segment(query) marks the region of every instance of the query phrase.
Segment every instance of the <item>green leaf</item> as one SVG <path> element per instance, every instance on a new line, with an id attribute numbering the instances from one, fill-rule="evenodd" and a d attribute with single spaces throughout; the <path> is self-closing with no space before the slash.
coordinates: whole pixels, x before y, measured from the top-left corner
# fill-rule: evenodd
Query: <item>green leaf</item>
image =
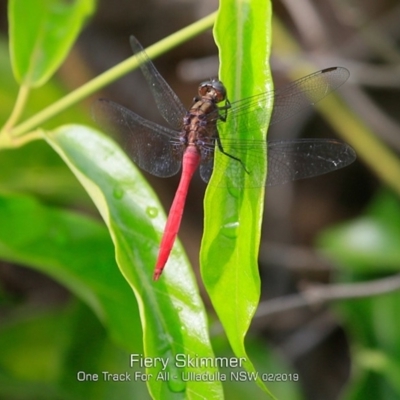
<path id="1" fill-rule="evenodd" d="M 400 292 L 395 292 L 376 297 L 366 298 L 337 303 L 334 307 L 345 327 L 352 347 L 352 366 L 353 372 L 352 380 L 342 398 L 349 400 L 354 400 L 364 398 L 389 399 L 400 398 L 400 386 L 398 378 L 400 371 L 400 348 L 398 344 L 400 333 L 400 321 L 398 317 L 400 310 Z"/>
<path id="2" fill-rule="evenodd" d="M 10 0 L 8 10 L 11 59 L 15 78 L 19 83 L 32 87 L 41 86 L 50 78 L 66 57 L 80 32 L 85 21 L 93 12 L 95 8 L 95 0 L 28 0 Z"/>
<path id="3" fill-rule="evenodd" d="M 209 341 L 205 311 L 197 290 L 192 272 L 180 245 L 175 246 L 168 265 L 159 282 L 152 281 L 152 276 L 161 235 L 165 222 L 164 214 L 153 192 L 122 151 L 112 140 L 87 127 L 70 125 L 46 134 L 46 140 L 68 165 L 92 198 L 109 229 L 115 248 L 117 262 L 121 272 L 132 288 L 138 301 L 143 330 L 145 355 L 154 359 L 170 360 L 166 371 L 170 373 L 170 380 L 166 381 L 155 379 L 162 370 L 160 364 L 147 368 L 147 372 L 152 374 L 148 387 L 153 397 L 159 399 L 198 398 L 218 399 L 222 397 L 221 383 L 209 381 L 193 381 L 183 382 L 181 373 L 189 371 L 195 373 L 216 372 L 215 368 L 187 365 L 181 368 L 174 362 L 177 355 L 185 355 L 196 358 L 201 357 L 213 357 L 212 349 Z"/>
<path id="4" fill-rule="evenodd" d="M 9 55 L 9 47 L 7 42 L 3 36 L 0 36 L 0 97 L 1 101 L 0 114 L 0 126 L 2 126 L 7 119 L 14 105 L 16 96 L 17 96 L 19 87 L 13 78 L 10 62 Z"/>
<path id="5" fill-rule="evenodd" d="M 247 359 L 245 366 L 248 371 L 255 371 L 247 356 L 243 341 L 259 301 L 260 291 L 260 280 L 258 270 L 258 254 L 263 208 L 264 188 L 241 189 L 222 189 L 213 184 L 217 174 L 219 179 L 225 175 L 223 170 L 218 173 L 219 162 L 224 155 L 217 151 L 214 173 L 206 194 L 205 205 L 205 233 L 203 237 L 201 253 L 201 264 L 203 280 L 214 307 L 223 325 L 235 355 Z M 268 62 L 271 42 L 271 3 L 265 0 L 243 1 L 224 0 L 220 2 L 220 8 L 214 32 L 220 53 L 220 78 L 226 87 L 229 100 L 233 101 L 273 89 Z M 250 132 L 237 130 L 230 123 L 228 110 L 227 121 L 219 132 L 224 147 L 224 138 L 245 138 Z M 248 158 L 242 153 L 241 158 L 250 172 L 254 166 L 266 173 L 266 158 L 261 166 L 260 161 Z M 252 139 L 265 141 L 266 132 L 259 127 L 257 132 L 252 130 Z M 247 173 L 242 169 L 242 184 L 246 187 Z M 272 104 L 259 104 L 267 110 L 272 110 Z M 262 382 L 258 380 L 259 385 L 269 393 Z M 239 126 L 247 122 L 238 121 Z M 224 148 L 228 153 L 230 148 Z"/>
<path id="6" fill-rule="evenodd" d="M 318 245 L 321 250 L 338 263 L 346 266 L 346 272 L 350 271 L 372 275 L 399 271 L 400 259 L 400 200 L 392 193 L 382 191 L 372 201 L 366 214 L 352 221 L 344 223 L 328 229 L 321 234 L 318 239 Z"/>
<path id="7" fill-rule="evenodd" d="M 103 224 L 76 213 L 42 205 L 36 200 L 26 195 L 6 194 L 2 193 L 0 197 L 0 257 L 5 260 L 31 267 L 50 276 L 62 284 L 91 307 L 115 341 L 128 350 L 134 350 L 131 339 L 137 335 L 138 310 L 136 301 L 131 290 L 117 269 L 112 243 L 107 230 Z"/>
<path id="8" fill-rule="evenodd" d="M 66 306 L 37 314 L 30 308 L 20 310 L 11 320 L 2 323 L 0 330 L 0 398 L 26 400 L 38 399 L 45 400 L 73 400 L 94 399 L 99 400 L 130 399 L 133 392 L 139 399 L 149 399 L 149 395 L 144 381 L 134 379 L 134 374 L 141 369 L 127 367 L 131 355 L 112 343 L 98 320 L 87 307 L 74 299 Z M 117 382 L 104 379 L 103 370 L 131 374 L 131 381 Z M 138 335 L 131 338 L 137 342 L 135 352 L 141 352 L 141 339 Z M 86 374 L 86 379 L 82 380 L 82 372 Z M 98 380 L 90 379 L 98 375 Z"/>
<path id="9" fill-rule="evenodd" d="M 59 157 L 44 141 L 34 141 L 23 147 L 8 149 L 2 148 L 0 159 L 0 190 L 29 193 L 34 194 L 41 199 L 45 199 L 46 203 L 68 204 L 80 209 L 94 208 L 93 204 L 82 187 Z M 8 49 L 8 44 L 4 38 L 0 37 L 0 100 L 2 107 L 0 107 L 0 126 L 8 118 L 18 93 L 18 86 L 13 78 Z M 33 115 L 62 97 L 67 93 L 55 79 L 51 79 L 39 90 L 32 91 L 27 102 L 23 116 Z M 66 123 L 72 120 L 76 123 L 88 123 L 92 122 L 87 112 L 80 106 L 75 106 L 54 117 L 43 126 L 48 130 Z"/>

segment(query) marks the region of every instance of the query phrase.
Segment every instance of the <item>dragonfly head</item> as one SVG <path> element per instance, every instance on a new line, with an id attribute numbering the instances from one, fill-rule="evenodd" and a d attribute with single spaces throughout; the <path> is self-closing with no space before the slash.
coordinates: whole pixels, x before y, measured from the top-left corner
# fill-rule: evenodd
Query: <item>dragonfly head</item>
<path id="1" fill-rule="evenodd" d="M 202 82 L 199 86 L 198 91 L 200 96 L 209 98 L 213 100 L 217 103 L 218 103 L 225 100 L 226 98 L 226 90 L 222 82 L 216 79 L 213 79 L 208 81 Z"/>

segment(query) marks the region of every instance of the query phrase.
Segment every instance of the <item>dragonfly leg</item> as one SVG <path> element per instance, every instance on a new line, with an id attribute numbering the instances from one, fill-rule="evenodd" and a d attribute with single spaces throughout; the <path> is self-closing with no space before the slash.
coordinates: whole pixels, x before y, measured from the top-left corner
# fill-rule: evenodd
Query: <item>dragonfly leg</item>
<path id="1" fill-rule="evenodd" d="M 244 170 L 247 174 L 250 174 L 245 165 L 240 158 L 234 156 L 224 151 L 219 135 L 218 137 L 217 135 L 216 139 L 219 150 L 225 155 L 236 161 L 240 163 Z"/>
<path id="2" fill-rule="evenodd" d="M 223 106 L 218 107 L 219 112 L 220 111 L 224 111 L 224 114 L 219 114 L 219 117 L 218 117 L 221 121 L 226 122 L 228 113 L 228 109 L 232 108 L 231 107 L 231 104 L 229 100 L 227 99 L 226 98 L 225 105 Z"/>

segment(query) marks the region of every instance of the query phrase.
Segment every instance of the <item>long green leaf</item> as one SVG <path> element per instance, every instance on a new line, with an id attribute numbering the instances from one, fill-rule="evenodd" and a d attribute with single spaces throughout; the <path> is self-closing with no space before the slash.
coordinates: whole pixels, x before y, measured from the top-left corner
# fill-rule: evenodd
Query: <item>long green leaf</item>
<path id="1" fill-rule="evenodd" d="M 53 132 L 46 134 L 46 140 L 67 164 L 83 185 L 96 205 L 108 227 L 115 247 L 117 262 L 121 272 L 132 288 L 138 301 L 143 330 L 145 355 L 153 360 L 161 359 L 169 361 L 166 371 L 170 373 L 169 380 L 155 379 L 162 370 L 160 363 L 147 368 L 147 372 L 153 376 L 148 383 L 149 389 L 153 397 L 159 399 L 171 399 L 196 398 L 219 399 L 222 395 L 221 382 L 191 380 L 187 382 L 182 380 L 182 372 L 192 372 L 197 373 L 214 372 L 216 368 L 186 365 L 181 368 L 175 362 L 175 357 L 185 355 L 195 358 L 202 357 L 214 357 L 208 337 L 206 315 L 191 270 L 180 246 L 175 246 L 170 258 L 169 264 L 160 280 L 156 283 L 152 279 L 152 275 L 161 234 L 165 221 L 163 212 L 153 192 L 117 145 L 112 141 L 98 132 L 82 126 L 64 126 Z"/>
<path id="2" fill-rule="evenodd" d="M 138 334 L 137 330 L 138 312 L 136 301 L 130 289 L 118 271 L 115 261 L 113 247 L 107 229 L 100 223 L 82 215 L 61 209 L 47 207 L 28 195 L 7 194 L 1 193 L 0 198 L 0 258 L 33 268 L 52 277 L 88 304 L 100 319 L 116 342 L 130 352 L 135 350 L 131 338 Z"/>
<path id="3" fill-rule="evenodd" d="M 214 307 L 223 325 L 235 355 L 247 359 L 245 367 L 248 371 L 254 371 L 254 367 L 246 355 L 244 338 L 259 301 L 260 291 L 260 282 L 257 263 L 263 207 L 264 189 L 233 189 L 227 190 L 214 186 L 212 179 L 207 190 L 205 205 L 205 234 L 202 241 L 201 262 L 203 280 Z M 220 2 L 220 9 L 214 31 L 215 37 L 220 53 L 220 78 L 226 86 L 229 100 L 234 101 L 271 89 L 272 85 L 268 63 L 271 41 L 270 21 L 271 17 L 271 5 L 269 1 L 263 0 L 243 1 L 225 0 Z M 228 110 L 227 124 L 219 131 L 223 143 L 225 138 L 245 139 L 249 132 L 237 130 L 230 123 Z M 253 165 L 255 160 L 247 159 L 244 153 L 242 160 L 250 171 L 254 167 L 266 171 L 266 158 L 263 165 Z M 254 140 L 265 140 L 266 131 L 251 132 Z M 219 169 L 218 164 L 219 159 L 226 156 L 217 151 L 215 169 Z M 248 177 L 243 169 L 241 178 L 245 187 Z M 259 105 L 265 107 L 266 112 L 272 108 L 271 104 Z M 260 386 L 269 393 L 259 379 Z M 224 176 L 224 171 L 217 176 Z"/>
<path id="4" fill-rule="evenodd" d="M 8 12 L 10 32 L 10 47 L 13 70 L 18 83 L 31 87 L 41 86 L 48 80 L 64 60 L 81 30 L 86 19 L 93 13 L 95 6 L 95 0 L 73 0 L 69 1 L 61 0 L 10 0 Z"/>
<path id="5" fill-rule="evenodd" d="M 132 351 L 125 351 L 111 341 L 103 327 L 90 309 L 74 298 L 67 306 L 52 307 L 50 311 L 32 312 L 32 308 L 22 309 L 6 322 L 3 317 L 0 329 L 0 399 L 34 400 L 79 400 L 92 399 L 101 400 L 130 399 L 133 392 L 136 397 L 145 400 L 150 398 L 144 381 L 134 378 L 137 369 L 126 367 Z M 103 372 L 114 371 L 130 374 L 131 380 L 122 382 L 104 379 Z M 130 342 L 136 341 L 135 352 L 141 352 L 141 337 L 130 337 Z M 98 379 L 94 380 L 96 374 Z"/>

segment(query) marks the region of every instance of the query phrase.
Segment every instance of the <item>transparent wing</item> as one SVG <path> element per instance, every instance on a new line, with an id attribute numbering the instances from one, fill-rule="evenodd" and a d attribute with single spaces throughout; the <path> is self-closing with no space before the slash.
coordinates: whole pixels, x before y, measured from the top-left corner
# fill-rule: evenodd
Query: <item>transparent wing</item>
<path id="1" fill-rule="evenodd" d="M 183 117 L 186 115 L 187 111 L 173 90 L 159 73 L 139 42 L 134 36 L 130 36 L 130 41 L 131 47 L 135 55 L 143 62 L 140 67 L 145 78 L 150 88 L 158 109 L 165 120 L 175 129 L 180 130 L 182 125 Z"/>
<path id="2" fill-rule="evenodd" d="M 276 124 L 281 121 L 292 117 L 307 108 L 318 102 L 342 85 L 348 78 L 350 74 L 346 68 L 340 67 L 331 67 L 311 74 L 299 79 L 292 83 L 274 91 L 266 92 L 231 103 L 231 107 L 227 111 L 227 122 L 236 128 L 236 132 L 251 132 L 263 126 L 267 129 L 268 125 Z M 262 105 L 269 102 L 271 98 L 275 99 L 270 122 L 269 121 L 270 113 Z M 218 114 L 215 113 L 208 118 L 211 120 L 218 120 Z"/>
<path id="3" fill-rule="evenodd" d="M 275 91 L 274 102 L 274 106 L 270 124 L 274 124 L 293 116 L 305 109 L 310 105 L 313 105 L 321 100 L 333 91 L 340 87 L 342 84 L 346 82 L 350 75 L 349 71 L 345 68 L 341 67 L 332 67 L 314 73 L 298 80 L 282 88 Z"/>
<path id="4" fill-rule="evenodd" d="M 229 141 L 222 142 L 224 154 L 216 145 L 215 150 L 218 160 L 212 173 L 213 175 L 212 184 L 219 187 L 238 188 L 236 189 L 258 187 L 265 185 L 265 176 L 264 169 L 266 153 L 266 141 Z"/>
<path id="5" fill-rule="evenodd" d="M 164 127 L 143 118 L 123 106 L 108 100 L 102 99 L 96 101 L 92 107 L 92 114 L 95 121 L 107 131 L 120 136 L 126 145 L 125 149 L 139 167 L 148 172 L 156 176 L 163 177 L 173 176 L 179 171 L 181 164 L 183 148 L 179 140 L 179 132 Z"/>
<path id="6" fill-rule="evenodd" d="M 349 165 L 357 158 L 353 149 L 345 143 L 330 139 L 299 139 L 290 141 L 274 141 L 268 142 L 268 147 L 264 141 L 238 142 L 230 141 L 224 142 L 224 149 L 228 154 L 241 160 L 240 162 L 233 158 L 220 153 L 218 167 L 214 171 L 214 184 L 221 187 L 244 188 L 277 185 L 295 180 L 308 178 L 331 172 Z M 268 174 L 265 180 L 263 165 L 268 150 Z"/>
<path id="7" fill-rule="evenodd" d="M 207 145 L 209 146 L 204 146 L 202 149 L 202 159 L 200 167 L 200 175 L 203 181 L 207 183 L 210 179 L 213 172 L 214 160 L 214 152 L 215 146 L 213 145 Z"/>
<path id="8" fill-rule="evenodd" d="M 356 154 L 352 148 L 345 143 L 331 139 L 300 139 L 289 141 L 272 141 L 268 142 L 268 167 L 267 186 L 276 185 L 295 180 L 313 177 L 331 172 L 345 167 L 354 162 L 356 158 Z"/>

